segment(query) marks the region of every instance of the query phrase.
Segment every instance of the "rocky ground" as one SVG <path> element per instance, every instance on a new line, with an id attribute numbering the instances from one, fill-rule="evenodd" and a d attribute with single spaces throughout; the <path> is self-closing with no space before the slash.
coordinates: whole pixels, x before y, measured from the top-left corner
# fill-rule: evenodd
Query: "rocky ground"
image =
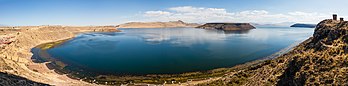
<path id="1" fill-rule="evenodd" d="M 74 37 L 76 34 L 86 32 L 102 32 L 119 31 L 115 27 L 111 26 L 88 26 L 84 27 L 62 26 L 22 26 L 20 27 L 2 27 L 0 30 L 0 38 L 1 42 L 0 44 L 2 48 L 0 50 L 0 72 L 16 75 L 32 80 L 36 82 L 45 83 L 52 85 L 92 85 L 92 84 L 85 82 L 77 80 L 71 79 L 65 75 L 60 75 L 56 73 L 52 70 L 49 70 L 45 64 L 46 63 L 35 63 L 31 61 L 32 54 L 30 51 L 32 48 L 40 44 L 51 42 L 59 40 L 62 40 Z"/>
<path id="2" fill-rule="evenodd" d="M 50 86 L 47 84 L 45 84 L 32 81 L 25 78 L 24 78 L 17 76 L 11 74 L 3 73 L 0 72 L 0 85 L 3 86 Z"/>
<path id="3" fill-rule="evenodd" d="M 318 24 L 313 35 L 313 37 L 307 40 L 296 47 L 292 51 L 277 58 L 270 60 L 265 61 L 251 66 L 245 66 L 234 72 L 238 72 L 237 73 L 224 76 L 224 77 L 216 81 L 202 84 L 198 84 L 201 86 L 209 85 L 210 86 L 242 85 L 253 86 L 276 85 L 296 86 L 311 85 L 341 85 L 345 86 L 348 85 L 348 23 L 347 21 L 325 20 Z"/>

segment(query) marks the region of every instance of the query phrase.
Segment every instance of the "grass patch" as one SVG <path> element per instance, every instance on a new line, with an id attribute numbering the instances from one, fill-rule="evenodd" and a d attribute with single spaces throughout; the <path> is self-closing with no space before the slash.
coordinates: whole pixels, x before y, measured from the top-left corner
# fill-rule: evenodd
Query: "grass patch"
<path id="1" fill-rule="evenodd" d="M 36 47 L 36 48 L 40 48 L 42 50 L 46 50 L 52 48 L 53 48 L 62 44 L 68 40 L 70 39 L 64 39 L 66 40 L 61 40 L 53 42 L 42 44 Z"/>

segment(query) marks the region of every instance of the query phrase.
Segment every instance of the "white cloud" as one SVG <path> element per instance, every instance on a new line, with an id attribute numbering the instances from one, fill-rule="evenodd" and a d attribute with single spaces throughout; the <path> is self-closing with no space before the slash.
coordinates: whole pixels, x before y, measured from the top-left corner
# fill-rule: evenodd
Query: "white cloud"
<path id="1" fill-rule="evenodd" d="M 146 12 L 145 12 L 144 16 L 150 17 L 163 16 L 168 16 L 172 14 L 172 13 L 164 11 L 148 11 Z"/>
<path id="2" fill-rule="evenodd" d="M 221 14 L 225 14 L 228 12 L 224 9 L 218 8 L 210 8 L 196 7 L 188 6 L 184 6 L 182 7 L 177 7 L 169 8 L 169 10 L 178 12 L 183 13 L 206 13 Z"/>
<path id="3" fill-rule="evenodd" d="M 163 11 L 147 11 L 142 14 L 142 17 L 143 21 L 166 21 L 181 20 L 189 22 L 197 22 L 201 23 L 210 22 L 248 22 L 265 23 L 269 23 L 290 22 L 295 22 L 312 23 L 316 23 L 323 19 L 328 18 L 330 14 L 311 13 L 307 12 L 291 12 L 280 14 L 282 13 L 274 14 L 269 12 L 265 10 L 249 10 L 238 12 L 229 12 L 225 9 L 221 8 L 212 8 L 198 7 L 186 6 L 182 6 L 180 7 L 176 7 L 168 8 L 167 10 Z"/>
<path id="4" fill-rule="evenodd" d="M 319 21 L 324 19 L 330 16 L 330 14 L 326 14 L 316 13 L 317 12 L 311 13 L 302 12 L 296 11 L 298 12 L 289 12 L 288 15 L 293 18 L 291 18 L 292 21 L 307 22 L 318 21 L 319 23 Z"/>

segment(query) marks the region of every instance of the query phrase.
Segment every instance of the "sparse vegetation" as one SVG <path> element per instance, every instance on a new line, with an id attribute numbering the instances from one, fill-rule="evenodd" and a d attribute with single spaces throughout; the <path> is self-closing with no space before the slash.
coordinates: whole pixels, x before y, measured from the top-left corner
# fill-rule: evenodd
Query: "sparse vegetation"
<path id="1" fill-rule="evenodd" d="M 284 55 L 275 59 L 262 62 L 257 65 L 251 66 L 246 66 L 243 71 L 225 77 L 221 80 L 216 81 L 209 83 L 199 84 L 202 85 L 232 85 L 230 86 L 241 85 L 261 86 L 265 85 L 267 86 L 274 85 L 348 85 L 347 81 L 348 81 L 348 58 L 347 50 L 348 42 L 346 41 L 348 36 L 348 22 L 344 21 L 325 20 L 320 23 L 316 29 L 313 37 L 298 45 L 295 49 Z"/>
<path id="2" fill-rule="evenodd" d="M 66 40 L 61 40 L 53 42 L 45 43 L 47 44 L 42 44 L 36 47 L 36 48 L 40 48 L 42 50 L 46 50 L 60 45 L 66 41 L 70 39 L 64 39 Z"/>

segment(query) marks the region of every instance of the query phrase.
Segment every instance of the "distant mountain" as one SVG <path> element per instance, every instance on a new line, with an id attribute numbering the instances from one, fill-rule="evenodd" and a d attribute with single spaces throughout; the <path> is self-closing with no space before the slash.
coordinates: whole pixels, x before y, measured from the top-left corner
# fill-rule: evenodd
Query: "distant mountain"
<path id="1" fill-rule="evenodd" d="M 280 23 L 250 23 L 256 27 L 288 27 L 296 23 L 294 22 L 284 22 Z"/>
<path id="2" fill-rule="evenodd" d="M 316 26 L 316 24 L 308 24 L 296 23 L 296 24 L 289 26 L 292 27 L 296 27 L 309 28 L 315 28 Z"/>
<path id="3" fill-rule="evenodd" d="M 117 28 L 172 28 L 187 27 L 196 27 L 200 25 L 201 24 L 191 23 L 187 23 L 180 20 L 176 21 L 162 22 L 131 22 L 123 24 L 118 25 Z"/>

